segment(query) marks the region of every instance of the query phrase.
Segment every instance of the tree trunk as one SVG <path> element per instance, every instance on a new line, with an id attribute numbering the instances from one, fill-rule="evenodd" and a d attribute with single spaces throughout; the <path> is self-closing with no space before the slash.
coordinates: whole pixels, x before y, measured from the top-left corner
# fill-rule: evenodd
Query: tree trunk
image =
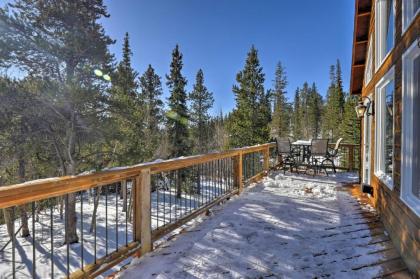
<path id="1" fill-rule="evenodd" d="M 27 237 L 31 234 L 30 233 L 28 225 L 28 218 L 25 205 L 19 207 L 20 216 L 22 224 L 22 228 L 21 235 L 23 237 Z M 26 165 L 22 151 L 19 151 L 18 154 L 19 158 L 18 165 L 18 174 L 20 182 L 22 183 L 25 181 Z"/>
<path id="2" fill-rule="evenodd" d="M 132 183 L 132 187 L 129 195 L 129 199 L 128 214 L 128 218 L 130 223 L 132 223 L 133 203 L 134 205 L 134 196 L 133 194 L 134 188 Z M 137 188 L 137 185 L 136 186 Z"/>
<path id="3" fill-rule="evenodd" d="M 4 218 L 6 225 L 8 234 L 11 240 L 13 238 L 14 230 L 13 209 L 14 208 L 6 208 L 2 210 L 4 211 L 3 212 Z"/>
<path id="4" fill-rule="evenodd" d="M 182 196 L 182 183 L 184 176 L 184 171 L 182 170 L 178 171 L 177 170 L 176 187 L 176 196 L 177 198 L 181 198 Z"/>
<path id="5" fill-rule="evenodd" d="M 21 236 L 24 237 L 28 237 L 30 234 L 28 223 L 28 218 L 26 210 L 26 206 L 20 206 L 19 208 L 21 221 L 22 223 L 22 227 Z"/>
<path id="6" fill-rule="evenodd" d="M 78 242 L 77 227 L 77 222 L 76 209 L 75 211 L 76 205 L 76 195 L 77 194 L 73 193 L 72 194 L 68 194 L 68 197 L 66 197 L 66 206 L 65 210 L 66 212 L 66 216 L 65 221 L 67 225 L 66 234 L 66 238 L 65 243 L 70 243 L 68 244 L 76 243 Z"/>
<path id="7" fill-rule="evenodd" d="M 123 200 L 123 203 L 122 212 L 126 212 L 127 210 L 127 181 L 125 180 L 123 181 L 122 182 L 121 187 L 122 187 L 121 191 Z"/>
<path id="8" fill-rule="evenodd" d="M 64 201 L 63 197 L 59 197 L 57 198 L 59 203 L 60 216 L 60 220 L 63 220 L 64 203 Z"/>
<path id="9" fill-rule="evenodd" d="M 98 187 L 96 190 L 96 195 L 94 199 L 94 207 L 92 217 L 91 224 L 89 232 L 91 233 L 95 230 L 94 229 L 96 230 L 96 220 L 97 210 L 99 203 L 100 194 L 102 189 L 102 187 Z"/>

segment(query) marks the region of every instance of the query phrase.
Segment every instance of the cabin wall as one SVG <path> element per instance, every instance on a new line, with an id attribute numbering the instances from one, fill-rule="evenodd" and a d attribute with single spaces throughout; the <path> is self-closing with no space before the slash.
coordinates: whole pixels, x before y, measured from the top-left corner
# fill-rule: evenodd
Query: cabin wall
<path id="1" fill-rule="evenodd" d="M 372 94 L 374 101 L 375 95 L 375 87 L 379 80 L 395 65 L 394 126 L 394 169 L 393 174 L 394 184 L 394 188 L 391 190 L 378 179 L 374 173 L 375 159 L 375 129 L 376 125 L 374 115 L 372 121 L 371 136 L 370 140 L 371 144 L 371 152 L 370 156 L 371 160 L 371 183 L 374 188 L 374 194 L 371 200 L 377 209 L 385 227 L 390 237 L 406 263 L 409 269 L 420 278 L 420 218 L 400 199 L 401 185 L 401 143 L 402 135 L 401 131 L 402 125 L 402 56 L 405 51 L 416 39 L 420 37 L 420 16 L 418 15 L 408 30 L 402 35 L 402 0 L 396 0 L 395 21 L 395 43 L 394 48 L 391 53 L 378 70 L 374 73 L 370 82 L 364 85 L 362 92 L 363 97 Z M 375 40 L 375 4 L 376 0 L 372 0 L 372 12 L 369 38 L 372 33 L 372 39 Z M 375 52 L 375 43 L 373 43 L 373 66 L 376 61 Z"/>

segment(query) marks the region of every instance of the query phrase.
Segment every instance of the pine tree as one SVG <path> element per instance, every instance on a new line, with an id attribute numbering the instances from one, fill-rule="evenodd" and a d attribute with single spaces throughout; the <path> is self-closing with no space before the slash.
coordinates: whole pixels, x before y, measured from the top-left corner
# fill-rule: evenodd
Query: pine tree
<path id="1" fill-rule="evenodd" d="M 129 42 L 129 36 L 126 32 L 124 39 L 122 52 L 123 54 L 123 59 L 118 65 L 116 70 L 112 75 L 112 85 L 109 91 L 109 106 L 111 126 L 108 130 L 111 134 L 112 141 L 110 149 L 114 150 L 110 163 L 114 165 L 123 165 L 136 163 L 144 158 L 144 135 L 142 132 L 144 113 L 138 95 L 138 83 L 136 81 L 138 74 L 131 66 L 131 61 L 132 53 Z"/>
<path id="2" fill-rule="evenodd" d="M 344 107 L 346 100 L 346 95 L 343 89 L 343 87 L 342 74 L 340 61 L 337 58 L 336 67 L 335 66 L 336 71 L 335 76 L 336 80 L 335 82 L 336 86 L 338 102 L 340 113 L 340 117 L 343 118 L 344 108 Z"/>
<path id="3" fill-rule="evenodd" d="M 309 124 L 308 122 L 309 128 L 309 138 L 317 138 L 320 136 L 321 130 L 321 122 L 322 108 L 323 104 L 322 97 L 318 92 L 318 91 L 314 82 L 310 90 L 308 102 L 308 116 Z"/>
<path id="4" fill-rule="evenodd" d="M 161 132 L 164 118 L 163 111 L 163 103 L 161 99 L 162 92 L 161 79 L 155 72 L 152 66 L 149 64 L 148 68 L 140 78 L 140 83 L 141 93 L 140 97 L 142 105 L 145 111 L 145 130 L 144 134 L 147 135 L 148 140 L 145 143 L 146 160 L 151 160 L 154 156 L 158 148 L 160 140 L 162 139 Z"/>
<path id="5" fill-rule="evenodd" d="M 343 118 L 342 125 L 339 127 L 341 128 L 340 137 L 343 137 L 344 141 L 349 143 L 358 144 L 360 143 L 360 121 L 357 117 L 356 113 L 354 109 L 358 102 L 358 98 L 354 96 L 348 96 L 345 102 Z"/>
<path id="6" fill-rule="evenodd" d="M 302 89 L 301 88 L 299 96 L 300 98 L 300 105 L 302 121 L 302 134 L 303 138 L 308 139 L 311 135 L 311 131 L 309 115 L 309 108 L 310 94 L 310 90 L 309 86 L 307 82 L 304 82 Z"/>
<path id="7" fill-rule="evenodd" d="M 265 78 L 258 57 L 258 52 L 253 45 L 248 53 L 244 69 L 237 74 L 236 79 L 238 84 L 233 86 L 233 91 L 235 95 L 236 107 L 230 116 L 228 125 L 229 135 L 229 143 L 230 147 L 237 147 L 257 144 L 266 142 L 269 137 L 269 124 L 271 116 L 270 99 L 270 94 L 264 90 L 264 82 Z"/>
<path id="8" fill-rule="evenodd" d="M 194 85 L 193 90 L 189 95 L 189 98 L 191 102 L 191 106 L 190 113 L 192 125 L 192 136 L 194 143 L 194 151 L 197 153 L 204 153 L 208 152 L 209 148 L 209 140 L 213 137 L 210 133 L 210 129 L 209 122 L 210 119 L 209 110 L 213 105 L 214 101 L 213 94 L 209 92 L 204 84 L 204 75 L 201 69 L 197 72 L 196 81 Z"/>
<path id="9" fill-rule="evenodd" d="M 337 134 L 339 133 L 339 126 L 341 122 L 340 118 L 340 114 L 339 99 L 337 93 L 336 79 L 335 72 L 335 66 L 331 64 L 330 69 L 330 84 L 327 93 L 325 106 L 323 111 L 324 111 L 322 119 L 323 124 L 322 131 L 323 137 L 326 138 L 335 139 Z"/>
<path id="10" fill-rule="evenodd" d="M 95 69 L 109 73 L 111 58 L 107 46 L 114 42 L 106 35 L 100 23 L 101 18 L 109 16 L 102 1 L 55 1 L 53 6 L 50 1 L 30 0 L 16 0 L 8 6 L 12 9 L 0 9 L 0 20 L 5 27 L 0 33 L 1 65 L 6 67 L 11 66 L 21 69 L 23 73 L 45 81 L 43 90 L 33 92 L 43 105 L 38 108 L 39 132 L 44 134 L 48 139 L 56 155 L 56 161 L 64 175 L 74 175 L 82 169 L 85 162 L 89 161 L 100 152 L 98 148 L 101 137 L 99 130 L 102 124 L 101 114 L 104 110 L 103 93 L 108 85 L 104 79 L 95 79 L 93 73 Z M 75 210 L 75 194 L 69 194 L 67 206 L 68 227 L 66 240 L 71 243 L 78 241 L 76 226 L 77 218 Z M 11 45 L 20 46 L 17 48 L 10 48 Z M 70 24 L 68 19 L 74 19 Z M 92 148 L 96 152 L 90 152 Z"/>
<path id="11" fill-rule="evenodd" d="M 296 139 L 301 139 L 303 135 L 302 124 L 302 122 L 303 118 L 301 105 L 302 105 L 300 97 L 300 90 L 298 87 L 295 92 L 294 102 L 293 113 L 292 123 L 293 137 Z"/>
<path id="12" fill-rule="evenodd" d="M 288 105 L 287 100 L 286 93 L 287 80 L 286 73 L 280 61 L 276 68 L 274 84 L 274 88 L 272 92 L 273 98 L 273 111 L 272 120 L 270 125 L 271 129 L 271 137 L 287 137 L 290 133 L 290 121 L 291 117 L 288 111 Z"/>
<path id="13" fill-rule="evenodd" d="M 190 149 L 191 145 L 189 139 L 189 132 L 188 127 L 189 117 L 187 107 L 187 94 L 185 88 L 187 81 L 181 72 L 183 65 L 182 58 L 182 54 L 179 50 L 179 46 L 177 44 L 172 53 L 172 61 L 170 67 L 170 74 L 166 75 L 167 81 L 167 85 L 169 88 L 170 93 L 169 102 L 169 110 L 167 113 L 167 125 L 169 140 L 169 152 L 171 157 L 175 157 L 184 156 L 190 154 Z"/>

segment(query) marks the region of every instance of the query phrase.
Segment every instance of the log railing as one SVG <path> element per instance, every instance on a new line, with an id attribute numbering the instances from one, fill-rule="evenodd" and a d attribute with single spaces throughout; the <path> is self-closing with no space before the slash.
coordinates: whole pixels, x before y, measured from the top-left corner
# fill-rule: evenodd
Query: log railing
<path id="1" fill-rule="evenodd" d="M 6 224 L 0 225 L 0 277 L 11 278 L 29 277 L 38 278 L 50 278 L 61 277 L 84 278 L 105 274 L 118 264 L 124 264 L 133 255 L 140 256 L 152 250 L 153 242 L 166 235 L 215 205 L 235 194 L 241 193 L 246 182 L 256 180 L 275 163 L 275 143 L 261 145 L 208 154 L 148 163 L 87 174 L 38 180 L 16 185 L 0 187 L 0 207 L 3 211 Z M 29 230 L 30 235 L 25 238 L 19 237 L 23 227 Z"/>

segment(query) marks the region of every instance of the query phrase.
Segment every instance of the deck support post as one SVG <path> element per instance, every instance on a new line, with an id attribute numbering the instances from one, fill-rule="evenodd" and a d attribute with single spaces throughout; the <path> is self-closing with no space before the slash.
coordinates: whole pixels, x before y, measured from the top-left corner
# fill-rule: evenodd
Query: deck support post
<path id="1" fill-rule="evenodd" d="M 234 172 L 235 186 L 238 187 L 238 193 L 240 194 L 243 190 L 243 165 L 242 167 L 243 160 L 242 151 L 239 151 L 239 152 L 238 156 L 234 157 Z"/>
<path id="2" fill-rule="evenodd" d="M 137 176 L 135 181 L 134 196 L 134 240 L 141 243 L 141 248 L 136 254 L 137 257 L 139 257 L 151 251 L 152 251 L 151 224 L 151 191 L 150 175 L 151 177 L 150 169 L 143 169 L 140 175 Z"/>
<path id="3" fill-rule="evenodd" d="M 264 149 L 263 153 L 264 159 L 264 170 L 267 171 L 269 170 L 269 146 L 268 146 Z"/>
<path id="4" fill-rule="evenodd" d="M 141 185 L 140 189 L 141 193 L 141 226 L 141 254 L 143 255 L 151 251 L 152 251 L 151 222 L 151 174 L 150 169 L 145 169 L 141 171 Z"/>
<path id="5" fill-rule="evenodd" d="M 353 171 L 354 169 L 354 147 L 353 145 L 349 145 L 349 171 Z"/>

